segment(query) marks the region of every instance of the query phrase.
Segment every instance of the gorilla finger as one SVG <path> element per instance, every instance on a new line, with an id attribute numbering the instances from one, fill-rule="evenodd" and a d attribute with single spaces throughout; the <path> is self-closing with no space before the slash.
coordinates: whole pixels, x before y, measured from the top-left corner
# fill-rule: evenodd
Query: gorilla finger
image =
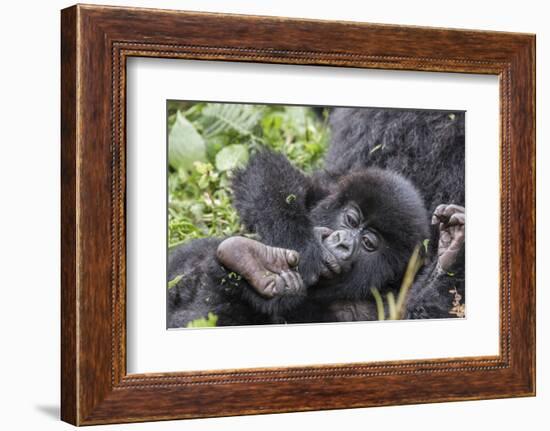
<path id="1" fill-rule="evenodd" d="M 445 214 L 445 210 L 447 207 L 447 205 L 443 204 L 437 207 L 434 212 L 432 216 L 432 225 L 438 224 L 439 222 L 439 229 L 442 229 L 443 224 L 446 222 L 448 217 Z"/>
<path id="2" fill-rule="evenodd" d="M 276 285 L 275 280 L 272 280 L 268 282 L 264 288 L 263 291 L 264 296 L 271 298 L 275 295 Z"/>
<path id="3" fill-rule="evenodd" d="M 284 287 L 284 292 L 291 292 L 296 290 L 295 281 L 292 276 L 292 271 L 283 271 L 280 275 L 282 279 L 283 279 L 285 284 Z"/>
<path id="4" fill-rule="evenodd" d="M 286 287 L 286 281 L 283 277 L 282 274 L 275 276 L 275 287 L 273 293 L 274 295 L 278 295 L 283 293 L 285 291 Z"/>
<path id="5" fill-rule="evenodd" d="M 432 217 L 431 223 L 436 225 L 438 221 L 439 222 L 447 223 L 452 215 L 457 214 L 464 214 L 465 210 L 462 206 L 454 204 L 440 204 L 435 210 Z"/>
<path id="6" fill-rule="evenodd" d="M 294 267 L 298 265 L 300 256 L 299 253 L 293 250 L 287 250 L 286 253 L 286 260 L 288 264 L 292 267 Z"/>
<path id="7" fill-rule="evenodd" d="M 296 291 L 299 291 L 303 289 L 304 287 L 304 283 L 302 279 L 302 277 L 299 272 L 295 271 L 292 271 L 292 276 L 294 279 L 294 283 L 296 287 Z"/>
<path id="8" fill-rule="evenodd" d="M 447 206 L 446 204 L 441 204 L 436 207 L 436 208 L 433 213 L 432 218 L 432 224 L 436 224 L 441 220 L 444 218 L 444 212 Z"/>
<path id="9" fill-rule="evenodd" d="M 449 232 L 443 231 L 440 236 L 439 240 L 441 245 L 446 246 L 452 241 L 452 237 Z"/>
<path id="10" fill-rule="evenodd" d="M 301 276 L 298 272 L 294 272 L 294 275 L 298 289 L 299 290 L 303 290 L 304 286 L 304 283 Z"/>
<path id="11" fill-rule="evenodd" d="M 451 234 L 453 241 L 463 242 L 463 240 L 465 236 L 465 232 L 464 225 L 455 225 L 450 229 L 452 229 Z"/>
<path id="12" fill-rule="evenodd" d="M 465 223 L 465 214 L 463 213 L 457 213 L 459 212 L 455 213 L 450 217 L 448 224 L 451 225 L 464 225 Z"/>
<path id="13" fill-rule="evenodd" d="M 466 209 L 462 206 L 454 204 L 450 204 L 446 206 L 447 207 L 443 210 L 442 214 L 444 217 L 448 218 L 455 214 L 464 214 Z"/>
<path id="14" fill-rule="evenodd" d="M 292 289 L 290 289 L 294 292 L 298 292 L 302 288 L 303 284 L 301 278 L 297 272 L 295 271 L 289 271 L 289 277 L 292 281 L 291 285 Z"/>

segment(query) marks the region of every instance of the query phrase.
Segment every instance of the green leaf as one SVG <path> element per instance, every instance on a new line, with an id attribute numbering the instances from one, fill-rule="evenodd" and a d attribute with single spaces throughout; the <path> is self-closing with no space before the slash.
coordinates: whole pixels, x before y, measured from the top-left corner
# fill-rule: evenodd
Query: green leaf
<path id="1" fill-rule="evenodd" d="M 397 304 L 393 292 L 388 292 L 387 297 L 388 308 L 389 320 L 398 320 L 400 319 L 398 310 L 397 309 Z"/>
<path id="2" fill-rule="evenodd" d="M 178 111 L 175 122 L 169 134 L 168 141 L 168 156 L 169 164 L 175 169 L 181 169 L 190 170 L 196 161 L 206 161 L 206 148 L 205 143 L 202 137 L 191 123 Z"/>
<path id="3" fill-rule="evenodd" d="M 197 183 L 198 187 L 202 190 L 204 190 L 208 188 L 209 182 L 209 178 L 207 175 L 203 175 L 198 179 Z"/>
<path id="4" fill-rule="evenodd" d="M 168 289 L 170 289 L 177 285 L 178 282 L 183 278 L 183 274 L 177 276 L 168 282 Z"/>
<path id="5" fill-rule="evenodd" d="M 205 175 L 210 173 L 212 169 L 212 166 L 208 163 L 203 163 L 198 161 L 193 163 L 194 167 L 197 172 L 202 175 Z"/>
<path id="6" fill-rule="evenodd" d="M 218 317 L 213 313 L 209 312 L 207 318 L 202 318 L 196 319 L 190 322 L 185 326 L 188 328 L 209 327 L 215 327 L 217 323 Z"/>
<path id="7" fill-rule="evenodd" d="M 204 128 L 204 136 L 208 138 L 221 134 L 226 133 L 232 130 L 242 135 L 251 136 L 251 132 L 253 128 L 259 121 L 263 113 L 263 107 L 259 105 L 221 103 L 207 103 L 202 112 L 201 124 Z"/>
<path id="8" fill-rule="evenodd" d="M 222 150 L 217 153 L 215 161 L 216 167 L 219 171 L 224 171 L 233 169 L 237 167 L 242 166 L 248 161 L 248 150 L 246 146 L 239 144 L 234 144 L 223 148 Z"/>
<path id="9" fill-rule="evenodd" d="M 287 106 L 286 109 L 286 114 L 289 122 L 292 124 L 296 131 L 299 131 L 300 133 L 304 133 L 307 126 L 307 121 L 310 110 L 309 108 L 300 106 Z"/>
<path id="10" fill-rule="evenodd" d="M 424 239 L 422 243 L 424 247 L 426 253 L 428 253 L 428 249 L 430 241 L 430 239 Z"/>
<path id="11" fill-rule="evenodd" d="M 238 281 L 242 279 L 242 276 L 234 272 L 230 272 L 228 275 L 228 276 L 230 279 Z"/>
<path id="12" fill-rule="evenodd" d="M 371 290 L 375 300 L 377 310 L 378 320 L 385 320 L 385 313 L 384 309 L 383 300 L 380 293 L 379 293 L 378 289 L 373 287 Z"/>
<path id="13" fill-rule="evenodd" d="M 288 205 L 292 204 L 297 198 L 295 194 L 291 194 L 287 196 L 285 200 Z"/>
<path id="14" fill-rule="evenodd" d="M 192 204 L 189 206 L 189 211 L 194 217 L 194 218 L 199 220 L 202 218 L 205 208 L 205 204 L 201 202 L 197 202 Z"/>

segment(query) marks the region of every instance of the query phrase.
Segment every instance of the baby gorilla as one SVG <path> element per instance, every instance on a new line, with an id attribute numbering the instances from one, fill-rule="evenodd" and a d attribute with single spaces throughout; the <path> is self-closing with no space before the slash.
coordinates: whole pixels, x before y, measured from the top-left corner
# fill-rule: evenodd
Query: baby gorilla
<path id="1" fill-rule="evenodd" d="M 218 316 L 218 325 L 329 321 L 335 317 L 332 306 L 337 300 L 354 301 L 371 298 L 371 288 L 376 287 L 382 292 L 398 288 L 408 261 L 415 247 L 428 237 L 428 216 L 419 193 L 407 179 L 393 172 L 376 168 L 362 169 L 340 177 L 334 182 L 321 175 L 308 177 L 292 166 L 283 155 L 261 150 L 233 179 L 234 203 L 245 226 L 258 237 L 259 241 L 243 237 L 194 241 L 175 250 L 169 260 L 169 279 L 182 275 L 176 286 L 168 290 L 169 327 L 180 327 L 211 312 Z"/>

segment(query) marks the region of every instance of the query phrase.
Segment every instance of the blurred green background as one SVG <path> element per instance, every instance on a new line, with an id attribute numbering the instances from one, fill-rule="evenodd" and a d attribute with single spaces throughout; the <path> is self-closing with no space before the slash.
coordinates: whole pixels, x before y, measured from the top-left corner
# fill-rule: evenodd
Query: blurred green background
<path id="1" fill-rule="evenodd" d="M 168 239 L 170 248 L 192 239 L 215 236 L 226 236 L 244 232 L 237 215 L 231 204 L 230 182 L 232 170 L 246 164 L 250 156 L 261 147 L 267 147 L 285 154 L 294 165 L 308 173 L 320 166 L 329 140 L 328 109 L 296 106 L 168 101 L 168 160 L 169 164 L 168 179 Z"/>

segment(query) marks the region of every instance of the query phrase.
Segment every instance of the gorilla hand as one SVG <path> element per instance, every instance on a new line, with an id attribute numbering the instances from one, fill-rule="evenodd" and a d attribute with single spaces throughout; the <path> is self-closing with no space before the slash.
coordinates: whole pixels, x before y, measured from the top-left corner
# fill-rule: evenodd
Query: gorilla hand
<path id="1" fill-rule="evenodd" d="M 253 288 L 261 295 L 267 298 L 272 298 L 279 295 L 291 295 L 302 294 L 305 288 L 301 277 L 296 268 L 300 259 L 297 251 L 267 246 L 257 241 L 245 237 L 235 236 L 224 240 L 217 248 L 217 259 L 227 268 L 244 277 Z"/>
<path id="2" fill-rule="evenodd" d="M 437 207 L 433 213 L 432 220 L 433 225 L 439 224 L 438 262 L 441 269 L 446 272 L 451 271 L 453 266 L 456 261 L 459 254 L 463 249 L 465 240 L 465 210 L 462 206 L 451 204 L 450 205 L 442 204 Z"/>

